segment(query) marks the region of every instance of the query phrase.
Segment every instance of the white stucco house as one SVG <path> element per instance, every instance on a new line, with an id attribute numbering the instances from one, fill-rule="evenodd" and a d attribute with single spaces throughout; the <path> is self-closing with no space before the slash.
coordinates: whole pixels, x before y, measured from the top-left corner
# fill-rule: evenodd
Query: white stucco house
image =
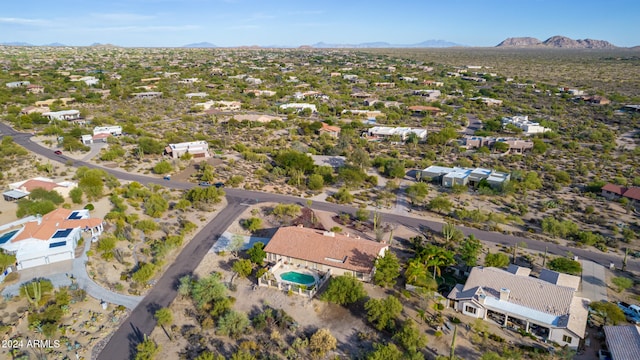
<path id="1" fill-rule="evenodd" d="M 79 110 L 60 110 L 62 111 L 58 111 L 46 112 L 42 114 L 44 117 L 48 117 L 51 120 L 65 120 L 69 121 L 81 119 L 81 115 Z"/>
<path id="2" fill-rule="evenodd" d="M 584 338 L 590 300 L 576 296 L 575 281 L 568 281 L 565 274 L 560 278 L 547 275 L 543 279 L 529 276 L 529 271 L 521 271 L 520 267 L 512 266 L 507 270 L 489 267 L 474 267 L 465 284 L 457 284 L 448 296 L 450 306 L 464 315 L 489 321 L 514 330 L 523 330 L 541 339 L 555 342 L 576 350 Z"/>
<path id="3" fill-rule="evenodd" d="M 280 105 L 280 109 L 284 110 L 291 109 L 295 110 L 298 112 L 300 112 L 306 109 L 310 109 L 313 113 L 316 113 L 317 111 L 316 105 L 307 103 L 287 103 L 289 104 L 284 104 Z"/>
<path id="4" fill-rule="evenodd" d="M 179 158 L 186 153 L 190 153 L 195 158 L 203 158 L 210 157 L 209 146 L 206 141 L 195 141 L 191 142 L 186 142 L 182 143 L 170 144 L 165 147 L 165 154 L 170 156 L 175 159 Z"/>
<path id="5" fill-rule="evenodd" d="M 7 252 L 16 256 L 16 266 L 18 270 L 44 265 L 75 258 L 75 251 L 83 232 L 90 233 L 92 241 L 97 241 L 97 237 L 103 233 L 103 220 L 98 218 L 91 218 L 88 210 L 71 210 L 60 208 L 43 216 L 32 216 L 4 225 L 0 227 L 0 247 Z"/>

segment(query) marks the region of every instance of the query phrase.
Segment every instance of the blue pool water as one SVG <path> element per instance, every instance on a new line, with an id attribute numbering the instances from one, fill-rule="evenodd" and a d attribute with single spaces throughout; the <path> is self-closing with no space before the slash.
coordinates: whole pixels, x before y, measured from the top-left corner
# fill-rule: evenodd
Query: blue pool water
<path id="1" fill-rule="evenodd" d="M 18 232 L 20 230 L 13 230 L 15 231 L 8 232 L 1 235 L 0 236 L 0 244 L 4 244 L 6 242 Z"/>
<path id="2" fill-rule="evenodd" d="M 315 279 L 313 276 L 296 272 L 291 271 L 291 272 L 282 273 L 280 276 L 282 280 L 284 280 L 290 282 L 307 286 L 310 286 L 315 284 Z"/>

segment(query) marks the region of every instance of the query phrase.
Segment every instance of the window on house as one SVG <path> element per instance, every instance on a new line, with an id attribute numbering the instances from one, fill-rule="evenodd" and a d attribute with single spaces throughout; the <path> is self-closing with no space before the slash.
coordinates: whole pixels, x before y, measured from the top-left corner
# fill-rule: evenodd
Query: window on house
<path id="1" fill-rule="evenodd" d="M 465 306 L 465 312 L 472 314 L 474 314 L 474 316 L 477 312 L 477 309 L 474 307 L 470 306 L 466 305 L 468 306 Z"/>
<path id="2" fill-rule="evenodd" d="M 572 337 L 565 335 L 564 334 L 562 340 L 567 343 L 571 343 L 572 341 Z"/>

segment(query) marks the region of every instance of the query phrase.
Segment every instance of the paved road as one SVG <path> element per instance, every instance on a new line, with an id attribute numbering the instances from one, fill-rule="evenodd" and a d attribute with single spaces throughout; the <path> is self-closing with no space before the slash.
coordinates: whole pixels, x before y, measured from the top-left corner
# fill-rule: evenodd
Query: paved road
<path id="1" fill-rule="evenodd" d="M 482 123 L 478 118 L 477 116 L 469 114 L 467 114 L 468 124 L 464 129 L 462 132 L 463 135 L 470 135 L 468 136 L 474 135 L 476 131 L 481 129 L 482 127 Z"/>
<path id="2" fill-rule="evenodd" d="M 262 202 L 298 203 L 305 206 L 307 199 L 290 196 L 237 189 L 226 189 L 228 206 L 199 233 L 195 236 L 146 297 L 134 310 L 123 326 L 116 332 L 100 355 L 99 359 L 128 359 L 137 343 L 145 334 L 149 334 L 155 325 L 155 320 L 152 315 L 156 309 L 167 306 L 176 296 L 176 286 L 178 278 L 192 272 L 220 235 L 243 210 L 243 204 L 253 204 Z M 568 247 L 542 241 L 485 231 L 473 228 L 459 227 L 466 236 L 472 234 L 482 241 L 510 246 L 524 242 L 529 250 L 544 251 L 547 247 L 548 253 L 565 256 L 569 252 L 580 257 L 607 266 L 611 263 L 621 266 L 621 257 L 615 255 Z M 15 142 L 33 152 L 62 163 L 69 163 L 75 167 L 84 166 L 103 169 L 121 180 L 136 181 L 145 184 L 154 183 L 177 189 L 190 189 L 194 184 L 171 181 L 105 168 L 82 161 L 70 159 L 64 156 L 55 155 L 52 151 L 30 141 L 30 134 L 19 133 L 4 124 L 0 123 L 0 133 L 13 136 Z M 383 213 L 382 221 L 406 226 L 418 230 L 427 228 L 438 233 L 442 228 L 442 223 L 393 213 Z M 338 213 L 343 212 L 356 213 L 353 207 L 323 202 L 313 202 L 312 209 Z M 626 266 L 629 271 L 640 271 L 640 261 L 631 258 Z"/>
<path id="3" fill-rule="evenodd" d="M 507 246 L 512 246 L 518 243 L 524 242 L 528 249 L 544 252 L 548 247 L 548 253 L 563 256 L 570 252 L 582 259 L 590 260 L 608 267 L 610 263 L 614 263 L 617 267 L 621 267 L 621 256 L 610 253 L 603 253 L 593 249 L 581 249 L 553 244 L 548 242 L 481 230 L 473 228 L 459 227 L 465 235 L 473 234 L 482 241 L 501 244 Z M 75 167 L 84 166 L 103 169 L 121 180 L 136 181 L 145 184 L 154 183 L 177 189 L 187 189 L 192 188 L 194 184 L 174 181 L 167 181 L 157 178 L 105 168 L 94 164 L 68 158 L 63 155 L 56 155 L 49 149 L 43 147 L 29 140 L 31 134 L 17 132 L 5 124 L 0 122 L 0 134 L 13 136 L 15 142 L 33 152 L 62 163 L 70 162 Z M 306 199 L 291 196 L 236 189 L 226 189 L 228 201 L 232 203 L 232 199 L 243 199 L 249 203 L 266 202 L 298 203 L 302 205 L 306 205 Z M 430 221 L 414 217 L 410 214 L 387 214 L 383 215 L 383 221 L 395 223 L 416 229 L 427 228 L 437 232 L 441 231 L 442 222 Z M 313 209 L 332 212 L 345 212 L 354 213 L 355 209 L 351 207 L 330 203 L 314 202 Z M 640 272 L 640 261 L 636 259 L 628 259 L 627 271 Z"/>
<path id="4" fill-rule="evenodd" d="M 138 343 L 143 340 L 144 334 L 150 334 L 156 325 L 156 321 L 153 316 L 156 310 L 168 306 L 173 301 L 177 294 L 177 286 L 181 277 L 192 274 L 194 270 L 199 264 L 219 237 L 246 208 L 242 203 L 242 199 L 232 198 L 227 207 L 224 209 L 191 240 L 156 284 L 114 334 L 99 355 L 98 359 L 108 360 L 121 359 L 131 359 L 135 354 L 135 348 Z"/>
<path id="5" fill-rule="evenodd" d="M 590 299 L 592 302 L 603 301 L 608 301 L 606 278 L 605 271 L 605 267 L 588 260 L 582 260 L 582 279 L 580 296 Z"/>

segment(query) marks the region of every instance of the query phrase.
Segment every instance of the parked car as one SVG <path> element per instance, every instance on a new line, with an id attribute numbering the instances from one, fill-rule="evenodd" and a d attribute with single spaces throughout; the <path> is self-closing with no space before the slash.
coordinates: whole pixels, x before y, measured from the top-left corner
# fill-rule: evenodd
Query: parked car
<path id="1" fill-rule="evenodd" d="M 207 187 L 211 186 L 211 183 L 210 183 L 206 181 L 203 181 L 199 183 L 199 186 Z"/>
<path id="2" fill-rule="evenodd" d="M 163 179 L 169 181 L 171 180 L 171 176 L 169 175 L 166 176 L 165 175 Z"/>
<path id="3" fill-rule="evenodd" d="M 61 150 L 57 150 L 53 152 L 55 153 L 54 154 L 58 155 L 62 155 L 62 151 Z"/>
<path id="4" fill-rule="evenodd" d="M 636 324 L 640 323 L 640 306 L 635 305 L 631 305 L 625 302 L 618 302 L 617 304 L 619 308 L 623 311 L 626 316 L 627 320 L 631 322 Z"/>
<path id="5" fill-rule="evenodd" d="M 226 185 L 222 182 L 217 182 L 213 184 L 216 188 L 222 188 Z"/>

